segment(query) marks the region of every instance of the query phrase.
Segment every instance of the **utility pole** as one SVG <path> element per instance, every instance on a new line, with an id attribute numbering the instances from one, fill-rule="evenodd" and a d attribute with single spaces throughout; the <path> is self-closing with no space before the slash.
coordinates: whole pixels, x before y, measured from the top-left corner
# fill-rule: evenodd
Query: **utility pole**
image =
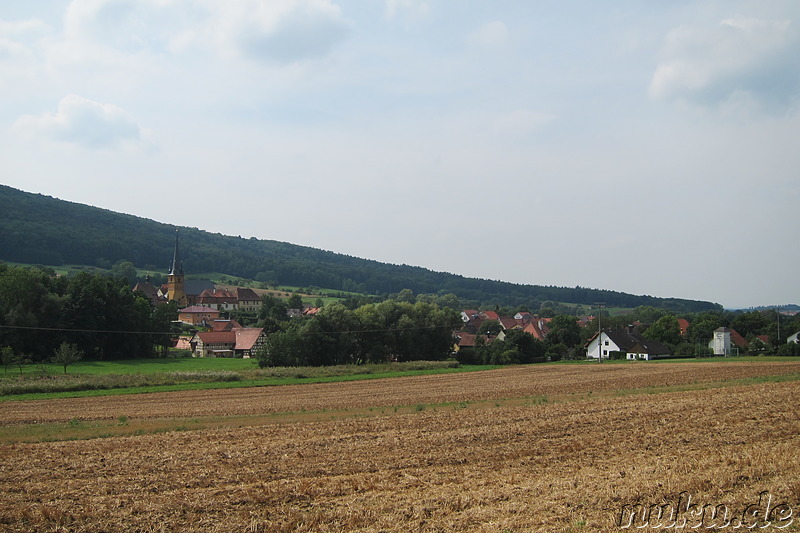
<path id="1" fill-rule="evenodd" d="M 595 304 L 598 308 L 597 318 L 598 326 L 598 363 L 600 363 L 602 359 L 602 353 L 601 336 L 602 332 L 601 325 L 601 314 L 602 308 L 605 304 L 605 302 L 595 302 Z"/>

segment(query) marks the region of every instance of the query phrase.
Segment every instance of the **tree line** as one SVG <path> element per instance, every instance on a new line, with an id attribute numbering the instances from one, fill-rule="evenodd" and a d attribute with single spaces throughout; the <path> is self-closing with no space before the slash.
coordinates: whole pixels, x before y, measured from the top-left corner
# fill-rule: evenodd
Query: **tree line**
<path id="1" fill-rule="evenodd" d="M 455 310 L 424 302 L 410 303 L 390 299 L 377 303 L 368 303 L 352 309 L 341 303 L 326 305 L 315 316 L 287 321 L 281 311 L 282 304 L 268 297 L 262 309 L 261 322 L 270 332 L 265 345 L 257 354 L 261 366 L 311 366 L 370 363 L 374 362 L 424 360 L 443 360 L 450 357 L 453 344 L 453 331 L 461 323 L 459 315 Z"/>
<path id="2" fill-rule="evenodd" d="M 177 307 L 174 303 L 155 307 L 143 295 L 133 292 L 125 278 L 81 272 L 68 277 L 58 276 L 50 269 L 14 266 L 0 263 L 0 348 L 5 348 L 4 357 L 11 355 L 35 362 L 50 360 L 64 343 L 75 348 L 83 357 L 91 359 L 121 359 L 165 355 L 170 345 L 171 323 L 177 316 Z M 61 351 L 58 356 L 66 356 L 67 351 Z"/>

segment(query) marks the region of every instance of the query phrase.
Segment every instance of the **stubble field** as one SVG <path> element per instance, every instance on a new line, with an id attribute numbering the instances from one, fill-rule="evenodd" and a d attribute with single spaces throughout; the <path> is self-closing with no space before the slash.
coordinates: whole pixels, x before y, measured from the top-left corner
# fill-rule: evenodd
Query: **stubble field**
<path id="1" fill-rule="evenodd" d="M 692 512 L 723 504 L 736 520 L 769 496 L 774 513 L 756 518 L 792 530 L 800 521 L 786 516 L 787 511 L 800 511 L 800 418 L 798 410 L 800 362 L 530 366 L 471 373 L 327 384 L 0 403 L 0 423 L 22 435 L 41 424 L 112 424 L 125 415 L 124 429 L 140 428 L 144 434 L 59 442 L 10 442 L 0 445 L 0 531 L 617 531 L 624 506 L 669 504 L 691 496 Z M 198 429 L 152 433 L 143 430 L 176 419 L 197 421 Z M 706 514 L 704 526 L 725 523 Z"/>

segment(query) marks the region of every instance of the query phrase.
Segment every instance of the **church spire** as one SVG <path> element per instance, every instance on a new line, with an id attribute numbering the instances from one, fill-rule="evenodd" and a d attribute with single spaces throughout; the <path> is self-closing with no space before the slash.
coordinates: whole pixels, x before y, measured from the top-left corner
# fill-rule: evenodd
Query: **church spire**
<path id="1" fill-rule="evenodd" d="M 178 236 L 180 230 L 176 229 L 174 255 L 170 270 L 168 275 L 183 274 L 183 267 L 179 252 L 179 245 Z"/>
<path id="2" fill-rule="evenodd" d="M 175 245 L 174 254 L 168 277 L 168 292 L 167 294 L 168 300 L 177 302 L 181 305 L 187 304 L 187 299 L 185 291 L 183 267 L 179 252 L 178 229 L 176 229 Z"/>

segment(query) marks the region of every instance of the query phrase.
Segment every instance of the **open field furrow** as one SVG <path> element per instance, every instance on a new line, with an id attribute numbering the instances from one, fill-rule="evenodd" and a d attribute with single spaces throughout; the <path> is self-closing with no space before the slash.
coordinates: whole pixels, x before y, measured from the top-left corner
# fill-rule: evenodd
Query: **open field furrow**
<path id="1" fill-rule="evenodd" d="M 750 363 L 693 363 L 579 365 L 527 366 L 449 375 L 432 375 L 333 383 L 155 393 L 104 397 L 100 400 L 88 397 L 51 400 L 11 401 L 0 402 L 0 421 L 6 423 L 58 422 L 76 419 L 89 420 L 113 419 L 118 417 L 145 418 L 222 416 L 305 411 L 333 410 L 517 398 L 541 396 L 596 393 L 648 387 L 670 387 L 701 383 L 800 373 L 800 361 Z"/>
<path id="2" fill-rule="evenodd" d="M 800 505 L 800 421 L 795 403 L 800 391 L 799 381 L 693 391 L 600 398 L 567 403 L 479 409 L 450 408 L 325 422 L 283 424 L 71 442 L 5 445 L 0 448 L 0 489 L 4 495 L 0 526 L 7 531 L 367 531 L 615 531 L 623 504 L 675 502 L 683 491 L 701 504 L 725 504 L 740 511 L 768 490 L 777 501 Z"/>

